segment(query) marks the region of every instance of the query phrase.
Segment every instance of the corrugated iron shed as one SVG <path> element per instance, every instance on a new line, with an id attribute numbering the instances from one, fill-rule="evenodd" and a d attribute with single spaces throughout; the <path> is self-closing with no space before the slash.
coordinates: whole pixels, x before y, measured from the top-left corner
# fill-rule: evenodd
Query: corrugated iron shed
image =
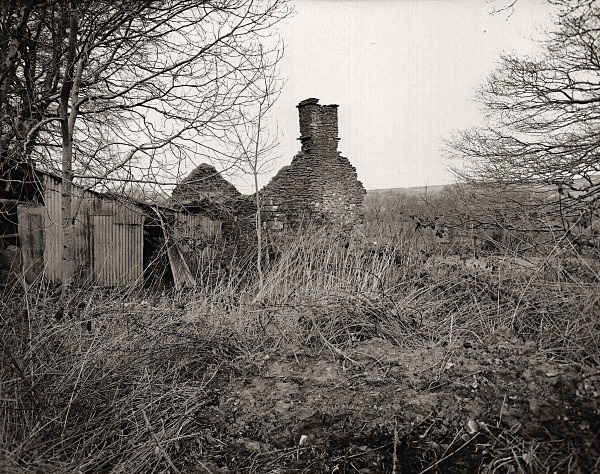
<path id="1" fill-rule="evenodd" d="M 73 186 L 72 206 L 76 216 L 74 232 L 74 248 L 76 269 L 74 277 L 74 284 L 91 284 L 101 286 L 129 286 L 142 284 L 144 279 L 144 254 L 151 254 L 152 245 L 145 241 L 145 226 L 156 229 L 160 226 L 177 288 L 196 284 L 190 268 L 197 274 L 202 267 L 208 252 L 214 252 L 215 244 L 221 237 L 221 223 L 201 215 L 164 207 L 159 211 L 157 206 L 131 200 L 120 196 L 106 195 Z M 58 284 L 62 283 L 64 234 L 62 226 L 62 187 L 60 178 L 50 174 L 38 172 L 43 189 L 40 203 L 18 201 L 19 242 L 27 281 L 32 282 L 42 277 L 52 283 Z M 151 246 L 145 249 L 145 243 Z"/>
<path id="2" fill-rule="evenodd" d="M 77 211 L 75 224 L 74 245 L 76 266 L 75 283 L 82 284 L 91 283 L 103 286 L 126 286 L 141 283 L 143 278 L 143 231 L 144 213 L 140 208 L 129 202 L 120 202 L 74 185 L 72 203 L 73 209 Z M 31 280 L 35 273 L 43 272 L 44 278 L 53 283 L 62 283 L 62 253 L 64 236 L 62 226 L 62 205 L 61 196 L 62 188 L 60 178 L 47 174 L 43 174 L 43 206 L 35 206 L 25 203 L 20 205 L 19 213 L 21 245 L 23 254 L 34 256 L 39 260 L 39 255 L 43 256 L 43 263 L 32 266 L 28 275 Z M 32 235 L 31 229 L 34 219 L 38 228 L 35 239 L 27 238 L 27 234 Z"/>

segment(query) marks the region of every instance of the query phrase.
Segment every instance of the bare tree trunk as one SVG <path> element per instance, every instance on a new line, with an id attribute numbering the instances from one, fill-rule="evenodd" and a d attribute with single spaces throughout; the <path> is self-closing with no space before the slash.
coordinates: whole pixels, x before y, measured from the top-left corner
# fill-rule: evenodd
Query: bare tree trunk
<path id="1" fill-rule="evenodd" d="M 253 176 L 254 184 L 256 208 L 256 220 L 255 224 L 257 240 L 257 271 L 259 279 L 259 292 L 255 300 L 261 301 L 264 297 L 264 293 L 265 287 L 262 266 L 263 251 L 262 244 L 262 230 L 261 207 L 258 178 L 261 150 L 261 135 L 263 122 L 262 121 L 264 115 L 268 109 L 269 88 L 265 86 L 265 92 L 259 103 L 256 133 L 256 139 L 254 145 L 253 155 L 250 159 Z"/>
<path id="2" fill-rule="evenodd" d="M 62 262 L 62 292 L 63 296 L 67 293 L 74 277 L 75 269 L 74 217 L 72 212 L 73 168 L 73 118 L 69 108 L 69 104 L 74 83 L 73 79 L 78 30 L 78 21 L 76 7 L 76 0 L 71 0 L 69 15 L 69 32 L 65 65 L 64 81 L 61 88 L 60 95 L 59 115 L 61 128 L 62 150 L 61 168 L 62 172 L 62 189 L 61 202 L 63 237 Z"/>
<path id="3" fill-rule="evenodd" d="M 20 8 L 17 26 L 12 36 L 7 33 L 6 42 L 0 43 L 0 58 L 3 58 L 0 68 L 0 159 L 4 160 L 9 157 L 9 143 L 11 142 L 12 134 L 9 127 L 5 127 L 4 118 L 9 116 L 10 112 L 8 106 L 9 84 L 11 80 L 11 75 L 15 70 L 18 53 L 25 35 L 25 30 L 31 11 L 30 5 L 24 5 Z M 0 18 L 3 24 L 2 27 L 8 29 L 10 24 L 12 13 L 8 2 L 1 5 L 0 10 Z M 18 117 L 10 117 L 16 121 Z M 18 157 L 12 157 L 18 159 Z"/>
<path id="4" fill-rule="evenodd" d="M 262 233 L 261 210 L 261 206 L 258 179 L 258 172 L 255 166 L 253 173 L 255 192 L 256 214 L 256 225 L 257 247 L 257 270 L 259 278 L 259 296 L 261 300 L 264 296 L 264 277 L 262 269 L 262 257 L 263 253 L 262 246 Z M 256 155 L 255 157 L 256 161 L 258 158 Z"/>

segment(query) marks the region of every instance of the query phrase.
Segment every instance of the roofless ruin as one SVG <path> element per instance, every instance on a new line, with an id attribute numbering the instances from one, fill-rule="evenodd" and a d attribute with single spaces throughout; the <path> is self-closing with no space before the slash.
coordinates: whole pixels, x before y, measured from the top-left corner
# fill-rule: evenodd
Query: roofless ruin
<path id="1" fill-rule="evenodd" d="M 176 187 L 169 202 L 160 204 L 144 202 L 113 194 L 101 194 L 75 186 L 73 191 L 82 201 L 76 229 L 75 247 L 77 270 L 75 281 L 82 284 L 89 283 L 101 286 L 127 286 L 140 284 L 157 272 L 152 268 L 153 254 L 167 253 L 176 287 L 195 285 L 194 277 L 205 267 L 205 260 L 230 245 L 233 240 L 243 238 L 254 241 L 255 206 L 253 196 L 243 196 L 210 165 L 202 163 Z M 310 98 L 298 103 L 301 150 L 260 192 L 262 227 L 274 233 L 307 221 L 350 228 L 362 221 L 362 206 L 365 190 L 349 160 L 338 151 L 338 105 L 318 105 L 318 99 Z M 54 283 L 61 282 L 62 215 L 60 200 L 62 189 L 59 177 L 31 168 L 31 180 L 20 179 L 15 170 L 0 170 L 0 274 L 11 274 L 19 264 L 28 282 L 41 278 Z"/>

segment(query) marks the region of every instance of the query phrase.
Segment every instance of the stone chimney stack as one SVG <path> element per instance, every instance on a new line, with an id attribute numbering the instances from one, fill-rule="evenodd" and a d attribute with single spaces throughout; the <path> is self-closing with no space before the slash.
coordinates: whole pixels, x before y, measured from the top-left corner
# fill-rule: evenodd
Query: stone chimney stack
<path id="1" fill-rule="evenodd" d="M 291 164 L 281 169 L 268 185 L 260 191 L 262 204 L 261 215 L 262 223 L 265 228 L 279 231 L 288 226 L 302 225 L 307 219 L 320 224 L 327 223 L 339 225 L 348 230 L 362 221 L 362 207 L 365 190 L 357 175 L 356 170 L 347 158 L 337 151 L 338 141 L 338 105 L 319 105 L 317 98 L 310 98 L 300 102 L 297 106 L 299 114 L 301 150 L 292 160 Z"/>
<path id="2" fill-rule="evenodd" d="M 326 105 L 322 106 L 318 105 L 318 99 L 314 98 L 310 98 L 300 102 L 297 107 L 299 110 L 300 131 L 301 135 L 299 139 L 302 144 L 302 151 L 315 154 L 328 154 L 337 152 L 338 134 L 338 122 L 337 111 L 338 105 Z"/>

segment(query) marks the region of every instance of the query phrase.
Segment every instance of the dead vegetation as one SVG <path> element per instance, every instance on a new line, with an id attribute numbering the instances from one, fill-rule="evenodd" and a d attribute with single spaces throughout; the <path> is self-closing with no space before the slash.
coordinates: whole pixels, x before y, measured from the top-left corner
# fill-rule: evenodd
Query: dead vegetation
<path id="1" fill-rule="evenodd" d="M 261 299 L 253 274 L 233 275 L 184 293 L 87 289 L 73 294 L 68 308 L 58 308 L 52 290 L 41 286 L 5 288 L 0 325 L 0 470 L 7 473 L 40 472 L 196 472 L 200 473 L 253 472 L 391 472 L 591 472 L 598 471 L 600 415 L 598 404 L 600 391 L 599 280 L 595 269 L 561 264 L 556 256 L 529 272 L 511 272 L 501 267 L 484 270 L 433 257 L 407 239 L 398 246 L 366 245 L 364 238 L 311 229 L 280 243 L 267 267 Z"/>

